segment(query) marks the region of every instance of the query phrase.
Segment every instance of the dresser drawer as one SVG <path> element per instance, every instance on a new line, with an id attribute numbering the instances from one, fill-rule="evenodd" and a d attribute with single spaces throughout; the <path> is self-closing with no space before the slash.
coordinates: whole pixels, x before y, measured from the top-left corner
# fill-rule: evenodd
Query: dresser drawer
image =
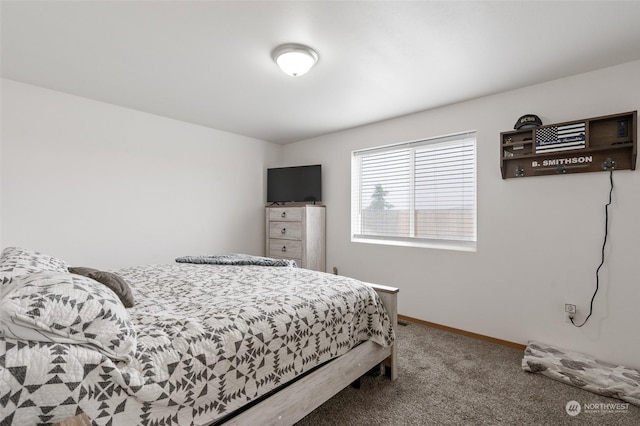
<path id="1" fill-rule="evenodd" d="M 271 239 L 269 242 L 269 252 L 268 257 L 289 258 L 302 259 L 302 245 L 301 241 L 278 239 Z"/>
<path id="2" fill-rule="evenodd" d="M 300 222 L 302 219 L 302 209 L 299 207 L 273 207 L 268 209 L 269 211 L 269 221 L 296 221 Z"/>
<path id="3" fill-rule="evenodd" d="M 302 228 L 300 222 L 270 222 L 269 227 L 269 238 L 274 239 L 279 239 L 302 240 Z"/>

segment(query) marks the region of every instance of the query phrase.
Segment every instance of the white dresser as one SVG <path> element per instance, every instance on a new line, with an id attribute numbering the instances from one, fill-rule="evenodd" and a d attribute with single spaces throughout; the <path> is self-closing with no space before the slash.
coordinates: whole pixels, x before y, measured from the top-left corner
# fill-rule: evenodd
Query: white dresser
<path id="1" fill-rule="evenodd" d="M 294 259 L 299 267 L 326 272 L 325 223 L 325 207 L 317 205 L 297 205 L 295 206 L 274 206 L 266 207 L 266 257 Z"/>

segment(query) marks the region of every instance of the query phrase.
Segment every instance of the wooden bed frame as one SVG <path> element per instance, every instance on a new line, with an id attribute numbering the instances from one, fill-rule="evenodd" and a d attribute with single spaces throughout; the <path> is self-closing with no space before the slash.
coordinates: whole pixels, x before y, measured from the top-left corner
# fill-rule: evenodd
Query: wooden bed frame
<path id="1" fill-rule="evenodd" d="M 397 347 L 395 343 L 386 349 L 373 342 L 367 341 L 289 385 L 262 401 L 225 422 L 224 425 L 291 425 L 303 418 L 343 389 L 358 379 L 373 368 L 382 363 L 385 367 L 385 371 L 392 381 L 397 379 Z M 374 288 L 380 297 L 392 322 L 395 331 L 397 328 L 397 294 L 400 289 L 374 284 L 369 284 Z"/>

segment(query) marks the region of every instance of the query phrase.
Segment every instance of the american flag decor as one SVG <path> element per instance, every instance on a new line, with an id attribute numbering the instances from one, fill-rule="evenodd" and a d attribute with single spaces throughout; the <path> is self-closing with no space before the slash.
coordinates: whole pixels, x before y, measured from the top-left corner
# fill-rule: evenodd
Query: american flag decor
<path id="1" fill-rule="evenodd" d="M 552 126 L 536 129 L 535 131 L 536 153 L 542 153 L 577 149 L 585 147 L 585 122 L 577 123 L 558 126 Z"/>

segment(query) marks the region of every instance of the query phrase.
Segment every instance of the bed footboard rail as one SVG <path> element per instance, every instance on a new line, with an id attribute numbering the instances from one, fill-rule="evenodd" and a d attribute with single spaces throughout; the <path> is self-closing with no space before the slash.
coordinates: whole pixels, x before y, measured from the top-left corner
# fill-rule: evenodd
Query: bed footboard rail
<path id="1" fill-rule="evenodd" d="M 398 324 L 397 319 L 398 313 L 397 304 L 397 300 L 399 289 L 394 287 L 384 286 L 383 285 L 367 283 L 369 285 L 377 292 L 392 322 L 394 330 L 397 330 Z M 397 369 L 397 343 L 394 343 L 391 347 L 391 355 L 382 362 L 385 368 L 385 374 L 393 381 L 397 379 L 398 372 Z"/>

